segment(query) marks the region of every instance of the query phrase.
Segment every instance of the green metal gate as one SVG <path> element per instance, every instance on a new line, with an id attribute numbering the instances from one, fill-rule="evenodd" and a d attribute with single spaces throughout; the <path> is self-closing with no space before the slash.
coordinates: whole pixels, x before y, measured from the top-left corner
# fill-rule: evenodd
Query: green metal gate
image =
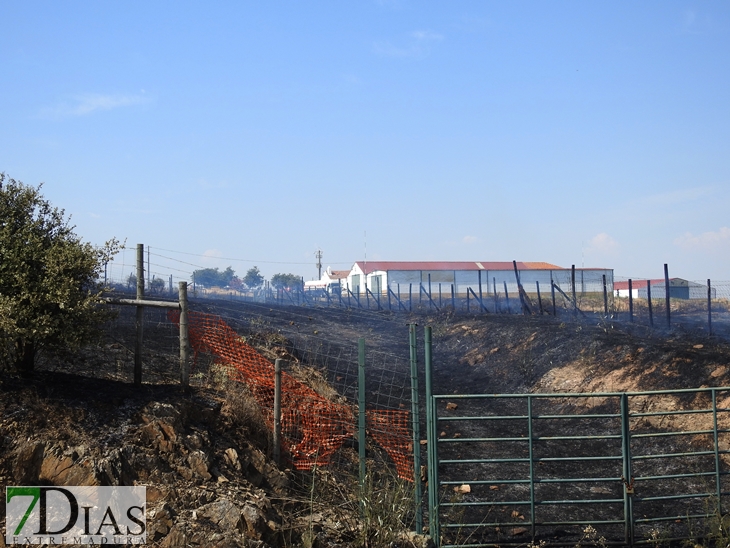
<path id="1" fill-rule="evenodd" d="M 428 476 L 429 492 L 429 525 L 437 546 L 574 545 L 578 543 L 616 545 L 653 545 L 678 540 L 706 538 L 725 533 L 722 519 L 730 493 L 728 473 L 730 460 L 730 387 L 623 393 L 594 393 L 433 395 L 427 351 L 426 385 L 427 397 Z"/>

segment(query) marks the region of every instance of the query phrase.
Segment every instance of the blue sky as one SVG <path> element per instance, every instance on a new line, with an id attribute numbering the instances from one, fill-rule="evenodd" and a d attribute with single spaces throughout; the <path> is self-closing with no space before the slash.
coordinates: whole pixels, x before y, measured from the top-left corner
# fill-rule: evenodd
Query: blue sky
<path id="1" fill-rule="evenodd" d="M 617 277 L 659 278 L 667 262 L 672 276 L 730 281 L 730 3 L 716 1 L 576 2 L 418 2 L 405 0 L 348 2 L 14 2 L 0 0 L 3 37 L 0 46 L 0 171 L 27 184 L 43 183 L 44 196 L 69 213 L 81 237 L 97 245 L 112 237 L 152 247 L 154 275 L 185 279 L 195 267 L 233 267 L 239 275 L 255 264 L 267 278 L 280 271 L 315 278 L 315 250 L 323 249 L 323 264 L 343 269 L 366 256 L 371 260 L 517 260 L 614 269 Z M 133 250 L 119 256 L 119 269 L 132 272 Z"/>

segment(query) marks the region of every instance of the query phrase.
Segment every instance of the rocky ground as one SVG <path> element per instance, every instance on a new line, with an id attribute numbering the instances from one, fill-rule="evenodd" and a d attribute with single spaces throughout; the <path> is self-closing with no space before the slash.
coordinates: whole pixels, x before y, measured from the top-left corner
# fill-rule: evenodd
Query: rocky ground
<path id="1" fill-rule="evenodd" d="M 148 539 L 151 545 L 163 547 L 201 546 L 226 547 L 251 546 L 423 546 L 428 541 L 405 532 L 412 524 L 386 535 L 378 532 L 377 519 L 360 520 L 359 503 L 348 477 L 324 470 L 312 475 L 276 466 L 271 459 L 270 436 L 247 390 L 221 379 L 211 368 L 188 394 L 175 384 L 147 383 L 140 390 L 110 374 L 78 375 L 71 367 L 64 370 L 41 370 L 33 380 L 21 379 L 10 372 L 0 373 L 0 483 L 7 485 L 47 484 L 62 485 L 146 485 L 148 497 Z M 433 327 L 436 390 L 442 394 L 486 392 L 618 391 L 729 385 L 730 346 L 723 340 L 685 331 L 632 330 L 605 322 L 571 322 L 550 317 L 435 315 L 429 316 L 275 307 L 237 306 L 222 304 L 223 315 L 252 319 L 243 330 L 249 336 L 258 329 L 291 339 L 292 333 L 312 335 L 348 348 L 360 336 L 366 336 L 369 348 L 404 356 L 407 362 L 407 323 L 419 323 L 419 346 L 425 323 Z M 146 336 L 153 342 L 154 330 Z M 384 490 L 395 492 L 394 484 Z"/>

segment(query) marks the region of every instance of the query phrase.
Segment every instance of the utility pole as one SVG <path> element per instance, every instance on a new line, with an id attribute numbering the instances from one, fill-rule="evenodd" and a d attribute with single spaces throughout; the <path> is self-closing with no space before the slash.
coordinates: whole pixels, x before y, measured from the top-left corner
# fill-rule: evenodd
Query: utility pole
<path id="1" fill-rule="evenodd" d="M 318 268 L 318 280 L 321 280 L 321 273 L 322 265 L 321 261 L 322 257 L 322 250 L 318 249 L 315 255 L 316 255 L 317 261 L 316 267 Z"/>
<path id="2" fill-rule="evenodd" d="M 147 288 L 151 287 L 151 282 L 150 278 L 151 274 L 150 261 L 150 248 L 148 245 L 147 250 Z"/>

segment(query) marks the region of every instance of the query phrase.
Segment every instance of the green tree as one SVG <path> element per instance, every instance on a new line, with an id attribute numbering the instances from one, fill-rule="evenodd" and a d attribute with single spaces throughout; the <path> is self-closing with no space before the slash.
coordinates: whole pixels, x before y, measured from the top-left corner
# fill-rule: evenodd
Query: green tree
<path id="1" fill-rule="evenodd" d="M 192 280 L 197 284 L 201 284 L 207 287 L 223 287 L 228 286 L 235 275 L 236 274 L 230 266 L 226 270 L 221 271 L 217 268 L 210 268 L 195 270 L 192 275 Z"/>
<path id="2" fill-rule="evenodd" d="M 93 340 L 100 332 L 100 325 L 113 314 L 109 308 L 100 305 L 104 289 L 100 277 L 103 272 L 103 265 L 115 255 L 119 248 L 118 242 L 112 239 L 99 249 L 80 240 L 63 211 L 52 206 L 40 193 L 41 187 L 27 186 L 0 173 L 0 359 L 13 364 L 19 372 L 29 375 L 33 372 L 37 355 L 42 351 L 51 353 L 77 348 Z"/>
<path id="3" fill-rule="evenodd" d="M 153 278 L 150 283 L 150 294 L 162 294 L 165 290 L 165 281 L 161 278 Z"/>
<path id="4" fill-rule="evenodd" d="M 248 288 L 253 289 L 261 286 L 264 282 L 264 278 L 261 274 L 257 266 L 255 266 L 248 270 L 242 281 Z"/>
<path id="5" fill-rule="evenodd" d="M 302 284 L 301 277 L 293 274 L 275 274 L 271 279 L 271 285 L 279 290 L 284 288 L 289 289 L 296 288 L 300 288 Z"/>

